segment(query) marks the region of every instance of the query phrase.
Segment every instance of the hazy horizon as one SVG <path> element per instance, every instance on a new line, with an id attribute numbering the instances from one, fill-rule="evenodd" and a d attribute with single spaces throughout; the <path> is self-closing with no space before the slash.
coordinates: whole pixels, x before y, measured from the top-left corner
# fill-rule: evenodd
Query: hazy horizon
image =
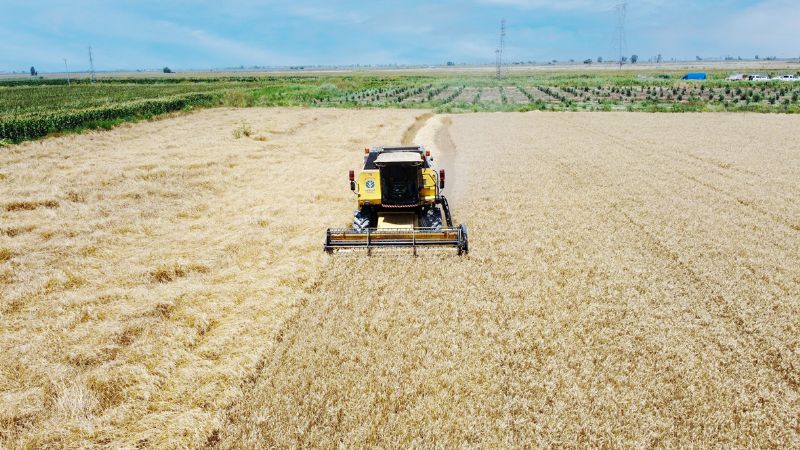
<path id="1" fill-rule="evenodd" d="M 166 66 L 176 70 L 224 69 L 240 67 L 436 65 L 447 63 L 486 64 L 494 62 L 494 50 L 498 47 L 500 19 L 507 20 L 506 62 L 597 59 L 615 59 L 619 53 L 616 1 L 567 0 L 559 2 L 536 0 L 485 0 L 426 2 L 338 2 L 335 7 L 321 1 L 284 2 L 240 0 L 228 2 L 149 1 L 104 3 L 92 0 L 28 2 L 9 0 L 0 19 L 0 72 L 26 71 L 33 65 L 41 72 L 64 72 L 64 58 L 68 60 L 70 71 L 81 72 L 89 69 L 87 46 L 92 45 L 97 71 L 150 70 Z M 786 58 L 800 57 L 800 26 L 800 7 L 787 0 L 686 1 L 634 0 L 627 2 L 624 55 L 637 54 L 642 62 L 661 54 L 664 58 L 691 61 L 697 56 L 707 58 L 740 57 L 751 60 L 754 56 Z"/>

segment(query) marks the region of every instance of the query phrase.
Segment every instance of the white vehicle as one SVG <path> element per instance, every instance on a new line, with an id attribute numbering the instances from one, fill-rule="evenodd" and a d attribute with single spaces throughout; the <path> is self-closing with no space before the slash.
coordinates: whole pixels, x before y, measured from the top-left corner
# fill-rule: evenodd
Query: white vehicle
<path id="1" fill-rule="evenodd" d="M 800 81 L 800 77 L 799 79 L 796 75 L 786 74 L 784 75 L 772 78 L 772 80 L 787 81 L 793 82 L 796 81 Z"/>
<path id="2" fill-rule="evenodd" d="M 728 76 L 727 79 L 729 81 L 738 81 L 745 80 L 748 78 L 746 74 L 736 73 L 738 74 L 733 74 Z"/>
<path id="3" fill-rule="evenodd" d="M 750 75 L 749 80 L 752 81 L 770 81 L 770 79 L 768 76 L 764 75 Z"/>

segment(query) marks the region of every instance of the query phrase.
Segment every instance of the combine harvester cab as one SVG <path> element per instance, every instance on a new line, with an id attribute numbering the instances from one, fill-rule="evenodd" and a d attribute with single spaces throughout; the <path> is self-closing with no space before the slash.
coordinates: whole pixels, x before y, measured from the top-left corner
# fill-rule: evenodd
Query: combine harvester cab
<path id="1" fill-rule="evenodd" d="M 356 180 L 355 171 L 349 171 L 350 188 L 357 196 L 357 209 L 354 214 L 352 229 L 327 229 L 324 249 L 331 254 L 334 250 L 363 248 L 370 254 L 374 248 L 411 247 L 416 256 L 418 247 L 449 247 L 457 249 L 459 255 L 469 253 L 466 225 L 453 226 L 447 199 L 440 193 L 445 185 L 445 170 L 434 170 L 430 152 L 419 146 L 401 147 L 378 147 L 365 150 L 364 165 Z M 442 222 L 443 214 L 446 226 Z"/>

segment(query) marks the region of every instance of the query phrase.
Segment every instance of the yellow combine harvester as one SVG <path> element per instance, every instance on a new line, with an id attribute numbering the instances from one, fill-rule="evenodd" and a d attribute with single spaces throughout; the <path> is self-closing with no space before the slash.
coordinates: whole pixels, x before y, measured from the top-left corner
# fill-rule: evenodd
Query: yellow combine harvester
<path id="1" fill-rule="evenodd" d="M 369 254 L 373 248 L 386 247 L 412 247 L 415 255 L 418 247 L 452 247 L 457 249 L 459 255 L 469 253 L 466 225 L 453 226 L 447 199 L 440 193 L 445 185 L 445 170 L 434 170 L 430 152 L 419 146 L 400 147 L 378 147 L 365 150 L 363 169 L 356 180 L 354 171 L 349 171 L 350 189 L 357 194 L 357 209 L 354 214 L 352 229 L 328 229 L 324 249 L 329 253 L 339 249 L 366 248 Z M 447 225 L 442 225 L 442 211 Z"/>

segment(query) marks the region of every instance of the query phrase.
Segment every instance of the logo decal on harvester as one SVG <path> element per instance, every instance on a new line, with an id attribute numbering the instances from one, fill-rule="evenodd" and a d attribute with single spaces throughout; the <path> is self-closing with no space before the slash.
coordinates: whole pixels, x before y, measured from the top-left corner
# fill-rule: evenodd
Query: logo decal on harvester
<path id="1" fill-rule="evenodd" d="M 374 189 L 375 185 L 375 184 L 374 180 L 370 179 L 368 179 L 365 183 L 366 188 L 369 189 Z"/>

